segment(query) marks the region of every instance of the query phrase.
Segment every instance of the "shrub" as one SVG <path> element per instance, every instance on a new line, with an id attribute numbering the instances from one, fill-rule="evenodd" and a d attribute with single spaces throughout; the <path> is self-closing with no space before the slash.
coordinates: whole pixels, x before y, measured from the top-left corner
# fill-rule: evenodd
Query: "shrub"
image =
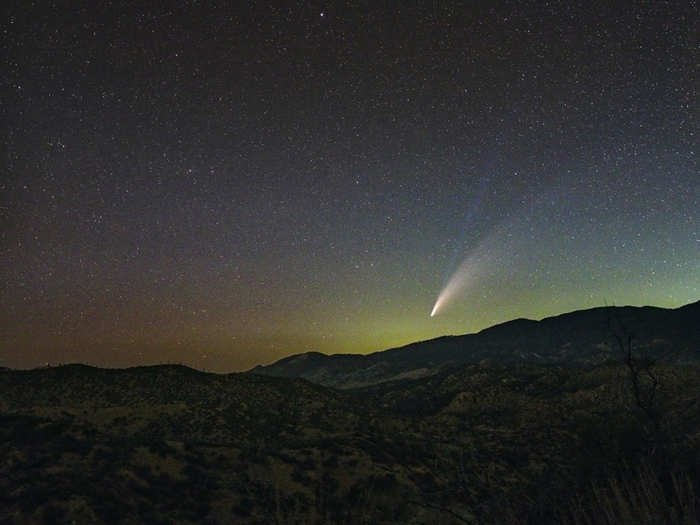
<path id="1" fill-rule="evenodd" d="M 669 474 L 665 480 L 648 465 L 641 465 L 630 478 L 613 477 L 601 484 L 592 486 L 588 493 L 576 496 L 565 511 L 561 513 L 560 523 L 574 525 L 611 525 L 616 524 L 633 525 L 697 524 L 700 517 L 700 500 L 696 485 L 688 474 Z"/>

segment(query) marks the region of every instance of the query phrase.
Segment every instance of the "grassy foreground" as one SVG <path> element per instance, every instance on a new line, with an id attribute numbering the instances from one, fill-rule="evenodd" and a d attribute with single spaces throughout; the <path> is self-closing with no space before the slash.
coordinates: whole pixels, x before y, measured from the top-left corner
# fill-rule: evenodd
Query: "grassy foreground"
<path id="1" fill-rule="evenodd" d="M 337 391 L 300 380 L 238 374 L 216 375 L 176 366 L 105 370 L 76 365 L 26 371 L 0 370 L 0 523 L 422 523 L 698 523 L 700 489 L 700 370 L 694 366 L 658 366 L 653 370 L 660 381 L 652 413 L 640 409 L 631 390 L 627 367 L 608 364 L 584 368 L 524 365 L 510 366 L 461 366 L 424 379 L 402 381 L 354 391 Z"/>

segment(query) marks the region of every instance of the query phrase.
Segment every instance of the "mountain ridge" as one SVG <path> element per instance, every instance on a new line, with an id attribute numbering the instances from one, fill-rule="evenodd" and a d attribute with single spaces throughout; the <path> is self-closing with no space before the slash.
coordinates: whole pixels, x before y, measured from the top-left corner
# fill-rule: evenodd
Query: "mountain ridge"
<path id="1" fill-rule="evenodd" d="M 289 356 L 268 365 L 259 365 L 246 373 L 284 377 L 300 377 L 319 384 L 336 388 L 359 388 L 407 377 L 424 377 L 436 374 L 445 366 L 464 363 L 513 363 L 566 364 L 570 365 L 593 364 L 615 358 L 618 352 L 616 335 L 632 336 L 635 349 L 649 357 L 664 357 L 671 362 L 697 362 L 700 358 L 700 300 L 675 308 L 664 308 L 652 306 L 605 306 L 576 310 L 537 320 L 518 318 L 500 323 L 471 334 L 449 335 L 366 354 L 325 354 L 318 352 L 310 352 Z"/>
<path id="2" fill-rule="evenodd" d="M 610 523 L 618 523 L 634 509 L 634 523 L 652 523 L 646 516 L 669 516 L 653 523 L 694 523 L 699 505 L 700 414 L 696 392 L 700 377 L 698 305 L 674 310 L 633 308 L 576 313 L 552 320 L 508 323 L 480 335 L 446 336 L 367 356 L 327 356 L 317 352 L 286 359 L 300 371 L 324 367 L 327 379 L 358 383 L 369 378 L 373 385 L 341 391 L 298 377 L 272 377 L 248 373 L 215 374 L 176 364 L 107 369 L 77 364 L 22 370 L 0 369 L 0 441 L 6 461 L 0 462 L 0 523 L 306 523 L 395 525 L 399 523 L 503 523 L 503 515 L 522 517 L 511 523 L 584 523 L 574 517 L 599 513 L 601 488 L 623 487 L 628 495 Z M 694 358 L 691 365 L 655 363 L 641 379 L 642 389 L 655 392 L 652 412 L 642 409 L 629 381 L 629 369 L 619 356 L 613 359 L 614 341 L 600 351 L 609 359 L 595 366 L 577 366 L 574 358 L 614 327 L 635 332 L 635 356 L 659 349 L 673 359 Z M 470 356 L 491 355 L 491 363 L 461 363 L 449 359 L 461 353 Z M 675 478 L 691 492 L 665 493 L 662 481 Z M 656 487 L 647 504 L 634 495 Z M 610 326 L 599 326 L 601 320 L 612 319 Z M 645 465 L 643 472 L 629 465 Z"/>

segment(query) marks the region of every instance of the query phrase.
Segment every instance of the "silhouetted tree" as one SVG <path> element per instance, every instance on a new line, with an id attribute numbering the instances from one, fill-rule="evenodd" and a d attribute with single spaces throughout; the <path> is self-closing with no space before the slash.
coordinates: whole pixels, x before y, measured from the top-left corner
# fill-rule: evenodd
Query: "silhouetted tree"
<path id="1" fill-rule="evenodd" d="M 661 431 L 662 412 L 659 400 L 659 391 L 661 387 L 661 379 L 655 368 L 658 360 L 649 355 L 642 356 L 633 351 L 634 335 L 619 318 L 615 319 L 615 326 L 613 326 L 613 320 L 608 318 L 609 327 L 623 362 L 628 372 L 631 393 L 634 404 L 644 416 L 642 426 L 648 446 L 647 451 L 649 455 L 655 455 Z"/>

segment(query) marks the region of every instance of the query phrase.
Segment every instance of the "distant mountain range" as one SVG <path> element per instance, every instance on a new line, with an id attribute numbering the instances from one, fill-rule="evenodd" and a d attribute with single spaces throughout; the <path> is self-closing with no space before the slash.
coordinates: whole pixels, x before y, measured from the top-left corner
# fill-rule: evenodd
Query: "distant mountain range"
<path id="1" fill-rule="evenodd" d="M 253 371 L 296 377 L 271 377 L 252 373 L 211 374 L 176 365 L 107 369 L 76 365 L 0 371 L 0 523 L 205 523 L 315 523 L 322 524 L 373 523 L 387 525 L 428 523 L 521 524 L 627 523 L 644 524 L 696 523 L 700 500 L 700 407 L 696 390 L 700 380 L 700 302 L 676 309 L 646 308 L 601 308 L 570 313 L 540 321 L 514 320 L 471 335 L 440 338 L 365 356 L 302 354 Z M 654 364 L 635 383 L 648 401 L 641 407 L 627 366 L 621 364 L 615 336 L 631 336 L 636 357 L 657 356 L 680 364 Z M 342 391 L 304 380 L 344 386 Z"/>
<path id="2" fill-rule="evenodd" d="M 633 351 L 640 358 L 660 358 L 673 363 L 700 362 L 700 301 L 674 309 L 651 307 L 602 307 L 571 312 L 537 321 L 525 319 L 518 319 L 499 324 L 476 333 L 458 336 L 446 336 L 366 355 L 348 354 L 328 355 L 316 352 L 293 355 L 266 366 L 257 366 L 248 372 L 255 374 L 282 377 L 300 377 L 319 384 L 336 388 L 358 388 L 396 380 L 431 376 L 448 367 L 468 363 L 495 364 L 523 363 L 573 365 L 590 365 L 620 358 L 620 350 L 616 335 L 625 341 L 631 335 Z"/>

